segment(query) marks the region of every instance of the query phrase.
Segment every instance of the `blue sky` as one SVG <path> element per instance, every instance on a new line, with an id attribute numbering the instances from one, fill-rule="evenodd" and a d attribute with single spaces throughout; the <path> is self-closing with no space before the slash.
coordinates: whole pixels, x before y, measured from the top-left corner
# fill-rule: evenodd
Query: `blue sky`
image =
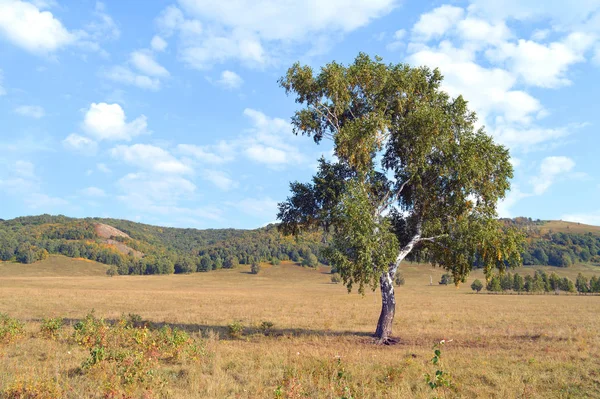
<path id="1" fill-rule="evenodd" d="M 574 2 L 517 0 L 480 0 L 425 3 L 389 0 L 320 1 L 236 0 L 151 0 L 145 1 L 39 0 L 33 1 L 0 0 L 0 219 L 42 213 L 123 218 L 159 225 L 206 228 L 226 227 L 255 228 L 275 220 L 276 204 L 287 197 L 290 180 L 309 181 L 320 155 L 331 156 L 331 144 L 316 145 L 309 138 L 293 136 L 288 122 L 297 105 L 277 86 L 277 80 L 297 59 L 316 68 L 332 60 L 349 64 L 360 51 L 382 56 L 386 62 L 439 67 L 445 76 L 444 89 L 453 95 L 463 94 L 491 135 L 511 150 L 515 172 L 512 190 L 498 208 L 500 216 L 569 220 L 600 225 L 599 185 L 598 82 L 600 67 L 600 0 Z"/>

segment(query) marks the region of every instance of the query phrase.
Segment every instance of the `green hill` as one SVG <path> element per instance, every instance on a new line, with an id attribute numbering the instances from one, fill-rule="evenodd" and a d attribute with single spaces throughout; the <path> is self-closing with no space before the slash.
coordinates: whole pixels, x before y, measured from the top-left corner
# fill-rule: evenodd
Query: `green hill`
<path id="1" fill-rule="evenodd" d="M 327 262 L 322 256 L 322 236 L 318 233 L 306 234 L 299 238 L 281 236 L 274 224 L 256 230 L 222 229 L 211 229 L 203 230 L 154 226 L 120 219 L 92 218 L 79 219 L 62 216 L 40 215 L 0 221 L 0 260 L 28 264 L 45 260 L 52 254 L 58 254 L 73 258 L 81 258 L 108 265 L 114 265 L 120 274 L 164 274 L 208 271 L 223 268 L 232 268 L 238 264 L 250 264 L 254 262 L 276 262 L 288 260 L 299 261 L 316 257 L 322 264 Z M 505 224 L 521 228 L 527 234 L 527 245 L 523 255 L 523 265 L 545 265 L 565 267 L 578 263 L 600 263 L 600 227 L 560 221 L 536 221 L 522 217 L 513 219 L 504 219 Z"/>

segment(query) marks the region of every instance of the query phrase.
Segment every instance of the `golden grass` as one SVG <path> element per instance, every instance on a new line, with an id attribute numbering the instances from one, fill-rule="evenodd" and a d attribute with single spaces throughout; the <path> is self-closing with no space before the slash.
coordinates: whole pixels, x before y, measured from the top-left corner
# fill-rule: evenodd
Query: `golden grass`
<path id="1" fill-rule="evenodd" d="M 584 234 L 590 232 L 596 235 L 600 235 L 600 226 L 596 226 L 573 222 L 559 221 L 547 221 L 540 227 L 540 231 L 543 235 L 551 231 L 555 233 L 560 232 L 578 234 Z"/>
<path id="2" fill-rule="evenodd" d="M 285 398 L 341 398 L 349 393 L 355 398 L 428 398 L 436 394 L 425 385 L 424 374 L 436 372 L 431 362 L 433 344 L 442 339 L 453 339 L 443 349 L 443 369 L 451 373 L 458 393 L 447 392 L 445 397 L 535 398 L 600 397 L 600 298 L 595 296 L 539 295 L 474 295 L 468 287 L 473 278 L 483 278 L 478 271 L 460 288 L 437 285 L 443 271 L 425 265 L 407 264 L 401 267 L 407 283 L 397 291 L 397 313 L 394 331 L 401 343 L 388 347 L 375 346 L 369 336 L 373 331 L 379 314 L 380 300 L 378 293 L 348 294 L 342 285 L 331 284 L 327 269 L 311 270 L 287 263 L 277 266 L 264 265 L 260 274 L 251 276 L 245 268 L 187 275 L 106 277 L 97 275 L 64 277 L 20 276 L 14 271 L 8 276 L 0 264 L 0 310 L 28 322 L 29 335 L 21 341 L 0 348 L 0 393 L 17 380 L 34 379 L 54 381 L 63 387 L 64 397 L 102 397 L 101 382 L 73 373 L 87 354 L 66 339 L 51 341 L 38 337 L 39 319 L 51 316 L 79 319 L 92 309 L 100 316 L 113 319 L 128 313 L 138 313 L 146 320 L 178 324 L 194 335 L 207 337 L 207 356 L 200 365 L 172 365 L 172 382 L 155 397 L 195 398 L 275 398 L 277 389 Z M 581 271 L 588 275 L 600 274 L 600 268 L 579 265 L 569 269 L 545 268 L 572 277 Z M 226 325 L 238 320 L 247 327 L 242 339 L 230 339 Z M 258 327 L 263 320 L 275 323 L 271 336 L 260 335 Z M 87 263 L 82 266 L 97 274 L 96 266 Z M 435 285 L 428 285 L 431 274 Z"/>

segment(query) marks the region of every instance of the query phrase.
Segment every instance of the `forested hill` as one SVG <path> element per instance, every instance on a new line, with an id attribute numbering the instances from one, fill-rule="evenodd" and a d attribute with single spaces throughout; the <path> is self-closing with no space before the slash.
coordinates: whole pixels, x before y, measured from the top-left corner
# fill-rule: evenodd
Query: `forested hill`
<path id="1" fill-rule="evenodd" d="M 78 219 L 61 216 L 41 215 L 0 221 L 0 261 L 12 260 L 23 263 L 32 263 L 45 258 L 50 254 L 60 254 L 71 257 L 89 259 L 117 267 L 119 274 L 156 274 L 185 273 L 235 267 L 238 263 L 245 264 L 261 261 L 293 260 L 316 266 L 319 259 L 321 236 L 316 233 L 297 238 L 282 236 L 274 225 L 254 230 L 224 229 L 210 229 L 204 230 L 160 227 L 116 219 L 92 218 Z"/>
<path id="2" fill-rule="evenodd" d="M 204 230 L 160 227 L 116 219 L 94 218 L 76 219 L 63 216 L 40 215 L 0 221 L 0 260 L 32 263 L 45 258 L 50 254 L 60 254 L 75 258 L 84 258 L 115 266 L 120 274 L 156 274 L 185 273 L 235 267 L 238 263 L 245 264 L 262 261 L 277 263 L 281 260 L 291 260 L 313 266 L 319 261 L 325 263 L 321 255 L 322 238 L 319 233 L 307 234 L 300 238 L 281 236 L 275 225 L 253 230 L 225 229 L 212 229 Z M 574 263 L 585 262 L 600 263 L 600 227 L 559 221 L 535 221 L 528 218 L 503 219 L 506 224 L 520 227 L 527 235 L 527 247 L 523 254 L 524 265 L 548 265 L 566 267 Z"/>

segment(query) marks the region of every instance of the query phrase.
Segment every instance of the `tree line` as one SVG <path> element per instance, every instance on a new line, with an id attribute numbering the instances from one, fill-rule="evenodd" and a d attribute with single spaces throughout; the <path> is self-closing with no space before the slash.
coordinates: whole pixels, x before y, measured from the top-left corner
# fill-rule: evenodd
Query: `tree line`
<path id="1" fill-rule="evenodd" d="M 567 277 L 560 277 L 555 272 L 547 273 L 542 270 L 536 270 L 533 276 L 531 275 L 522 276 L 518 273 L 512 274 L 510 272 L 502 275 L 495 275 L 490 278 L 485 285 L 487 291 L 496 293 L 503 292 L 530 293 L 546 293 L 563 291 L 563 292 L 584 294 L 593 293 L 600 293 L 600 278 L 594 276 L 589 279 L 585 277 L 582 273 L 579 273 L 575 282 Z M 473 291 L 479 292 L 484 288 L 484 284 L 476 278 L 470 286 Z"/>

